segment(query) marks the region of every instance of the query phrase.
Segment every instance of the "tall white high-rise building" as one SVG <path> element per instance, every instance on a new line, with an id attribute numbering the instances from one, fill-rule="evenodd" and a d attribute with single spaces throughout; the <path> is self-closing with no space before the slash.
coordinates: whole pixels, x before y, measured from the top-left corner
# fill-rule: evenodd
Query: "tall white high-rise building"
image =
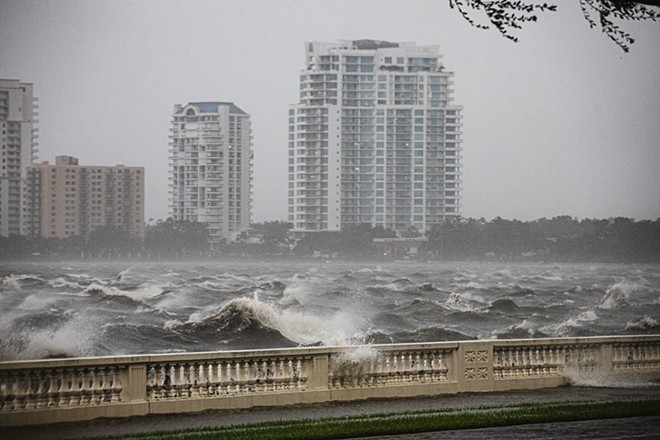
<path id="1" fill-rule="evenodd" d="M 0 153 L 1 157 L 0 174 L 0 236 L 19 235 L 24 234 L 27 208 L 25 197 L 26 167 L 37 160 L 37 131 L 36 127 L 38 106 L 37 99 L 33 95 L 33 85 L 10 79 L 0 79 Z"/>
<path id="2" fill-rule="evenodd" d="M 335 43 L 305 42 L 306 69 L 300 73 L 300 103 L 289 108 L 288 219 L 298 232 L 337 230 L 351 224 L 367 223 L 400 231 L 413 227 L 422 232 L 449 217 L 460 215 L 461 185 L 461 127 L 462 107 L 452 104 L 452 74 L 441 65 L 438 47 L 370 40 L 342 41 Z"/>
<path id="3" fill-rule="evenodd" d="M 206 223 L 210 234 L 211 246 L 215 248 L 222 243 L 235 240 L 240 233 L 249 230 L 251 213 L 252 143 L 250 116 L 231 102 L 191 102 L 184 106 L 175 105 L 170 135 L 169 206 L 170 216 L 176 220 L 188 220 Z"/>

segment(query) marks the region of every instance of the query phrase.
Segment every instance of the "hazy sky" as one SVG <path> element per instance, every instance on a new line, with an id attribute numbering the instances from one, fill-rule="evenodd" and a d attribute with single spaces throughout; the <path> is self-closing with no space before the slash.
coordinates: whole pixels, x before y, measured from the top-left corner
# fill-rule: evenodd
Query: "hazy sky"
<path id="1" fill-rule="evenodd" d="M 439 45 L 446 69 L 455 72 L 455 103 L 464 105 L 463 215 L 469 217 L 533 219 L 561 215 L 595 218 L 618 216 L 651 219 L 660 218 L 660 23 L 623 24 L 637 41 L 627 56 L 598 29 L 590 30 L 582 15 L 578 1 L 558 0 L 560 12 L 547 14 L 517 33 L 521 41 L 515 45 L 494 32 L 474 29 L 444 0 L 372 0 L 106 1 L 0 1 L 0 76 L 34 83 L 40 103 L 40 160 L 53 161 L 56 155 L 74 155 L 84 164 L 145 166 L 147 179 L 146 219 L 167 217 L 168 131 L 174 104 L 195 101 L 232 101 L 251 115 L 254 140 L 254 180 L 253 221 L 286 219 L 287 106 L 298 101 L 298 76 L 304 65 L 304 42 L 362 38 Z"/>

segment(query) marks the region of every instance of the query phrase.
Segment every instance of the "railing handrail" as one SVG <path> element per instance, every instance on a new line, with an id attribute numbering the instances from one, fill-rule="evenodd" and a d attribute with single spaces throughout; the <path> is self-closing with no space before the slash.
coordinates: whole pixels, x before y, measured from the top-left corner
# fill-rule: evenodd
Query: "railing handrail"
<path id="1" fill-rule="evenodd" d="M 545 388 L 563 385 L 581 375 L 606 377 L 610 380 L 657 380 L 660 376 L 660 334 L 529 339 L 479 340 L 391 344 L 303 347 L 272 349 L 176 353 L 54 359 L 0 362 L 0 426 L 88 420 L 98 417 L 123 417 L 160 413 L 175 413 L 224 408 L 229 409 L 364 399 Z"/>
<path id="2" fill-rule="evenodd" d="M 520 339 L 498 339 L 405 343 L 372 344 L 331 346 L 298 347 L 271 349 L 239 350 L 142 354 L 131 355 L 45 359 L 0 361 L 0 370 L 12 370 L 42 368 L 62 368 L 71 367 L 125 365 L 184 361 L 192 359 L 201 361 L 216 360 L 220 361 L 241 359 L 254 360 L 263 358 L 290 357 L 305 357 L 324 354 L 332 355 L 338 353 L 348 352 L 362 348 L 368 348 L 378 352 L 424 350 L 445 350 L 456 349 L 463 344 L 476 342 L 491 345 L 495 347 L 517 347 L 532 346 L 602 344 L 624 342 L 650 342 L 660 340 L 660 333 L 651 335 L 628 335 L 546 338 Z"/>

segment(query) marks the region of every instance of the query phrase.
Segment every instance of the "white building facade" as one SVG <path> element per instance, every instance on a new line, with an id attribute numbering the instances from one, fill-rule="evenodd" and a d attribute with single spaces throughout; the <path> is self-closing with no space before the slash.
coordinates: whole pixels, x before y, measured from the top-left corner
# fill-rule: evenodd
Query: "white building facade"
<path id="1" fill-rule="evenodd" d="M 170 133 L 169 194 L 169 215 L 176 220 L 188 220 L 206 223 L 210 234 L 210 243 L 213 249 L 228 241 L 233 241 L 243 232 L 249 229 L 251 216 L 252 142 L 250 116 L 234 104 L 226 102 L 193 102 L 184 106 L 175 105 Z"/>
<path id="2" fill-rule="evenodd" d="M 347 225 L 365 223 L 401 231 L 414 227 L 421 232 L 450 217 L 461 215 L 461 127 L 462 107 L 452 104 L 452 74 L 441 65 L 438 47 L 370 40 L 358 40 L 333 43 L 309 42 L 305 45 L 306 69 L 300 73 L 300 103 L 289 108 L 288 183 L 288 221 L 294 224 L 294 231 L 302 232 L 339 230 Z"/>
<path id="3" fill-rule="evenodd" d="M 0 236 L 19 235 L 24 235 L 26 219 L 26 204 L 25 195 L 26 167 L 37 160 L 37 100 L 33 95 L 33 85 L 10 79 L 0 79 L 0 155 L 1 159 L 0 174 Z"/>

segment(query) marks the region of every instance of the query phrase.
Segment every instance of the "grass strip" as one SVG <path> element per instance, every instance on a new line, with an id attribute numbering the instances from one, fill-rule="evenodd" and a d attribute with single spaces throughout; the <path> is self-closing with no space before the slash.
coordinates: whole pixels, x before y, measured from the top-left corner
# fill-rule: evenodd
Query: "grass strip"
<path id="1" fill-rule="evenodd" d="M 468 429 L 538 423 L 544 423 L 660 415 L 660 398 L 651 400 L 550 403 L 452 409 L 429 411 L 374 414 L 358 416 L 267 422 L 219 427 L 212 427 L 173 431 L 166 431 L 107 437 L 102 439 L 111 440 L 119 439 L 154 440 L 172 439 L 201 440 L 217 439 L 228 440 L 249 440 L 257 438 L 266 440 L 295 439 L 315 440 L 336 439 L 366 436 L 399 434 L 462 429 Z"/>

